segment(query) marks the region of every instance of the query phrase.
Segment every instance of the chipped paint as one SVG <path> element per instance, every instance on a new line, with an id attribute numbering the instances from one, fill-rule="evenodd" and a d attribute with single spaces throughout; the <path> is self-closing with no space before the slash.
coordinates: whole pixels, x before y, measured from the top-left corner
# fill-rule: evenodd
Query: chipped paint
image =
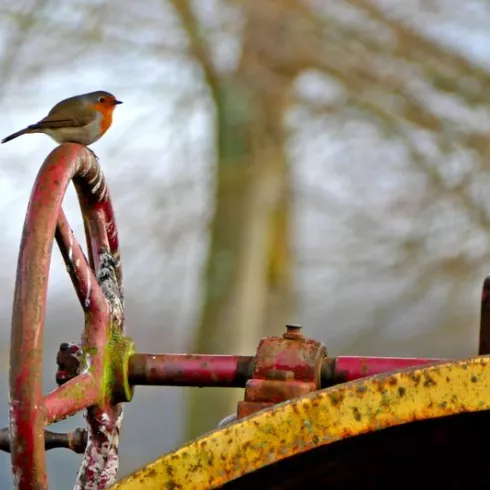
<path id="1" fill-rule="evenodd" d="M 70 228 L 69 236 L 68 234 L 69 240 L 69 245 L 68 254 L 68 258 L 71 263 L 73 263 L 73 241 L 74 235 L 73 237 L 73 232 Z M 76 268 L 77 266 L 77 264 L 73 264 L 75 265 Z"/>
<path id="2" fill-rule="evenodd" d="M 266 337 L 260 341 L 254 361 L 253 374 L 245 386 L 244 401 L 238 402 L 237 417 L 242 418 L 273 405 L 321 389 L 321 380 L 322 366 L 327 353 L 326 348 L 322 343 L 316 340 L 303 337 L 300 325 L 286 325 L 286 331 L 282 337 Z"/>
<path id="3" fill-rule="evenodd" d="M 11 453 L 15 487 L 20 490 L 47 489 L 44 424 L 57 421 L 88 406 L 87 419 L 89 428 L 86 451 L 76 488 L 103 490 L 115 480 L 117 470 L 119 433 L 122 420 L 122 406 L 112 401 L 119 384 L 113 378 L 113 371 L 107 368 L 113 361 L 112 352 L 108 347 L 113 339 L 122 339 L 123 323 L 122 277 L 116 224 L 109 194 L 99 165 L 91 152 L 81 145 L 69 143 L 59 146 L 47 157 L 36 179 L 27 211 L 19 256 L 12 328 L 11 344 L 10 395 L 11 399 L 10 422 Z M 55 237 L 86 317 L 85 327 L 82 337 L 81 356 L 71 379 L 65 379 L 61 387 L 43 397 L 42 392 L 43 330 L 52 243 Z M 87 260 L 61 208 L 62 201 L 68 185 L 73 178 L 84 219 L 89 255 Z M 123 348 L 127 349 L 128 342 L 122 342 Z M 125 361 L 124 355 L 116 359 Z"/>
<path id="4" fill-rule="evenodd" d="M 119 361 L 124 364 L 127 360 L 124 355 L 129 356 L 129 351 L 121 345 L 127 346 L 122 335 L 124 331 L 124 308 L 120 285 L 117 272 L 118 261 L 108 250 L 98 255 L 97 283 L 103 292 L 110 314 L 110 336 L 105 345 L 102 379 L 104 379 L 103 392 L 103 398 L 98 406 L 91 407 L 87 410 L 86 417 L 88 427 L 87 440 L 87 445 L 75 486 L 75 490 L 104 490 L 115 481 L 119 465 L 118 452 L 120 430 L 123 418 L 123 408 L 121 403 L 114 404 L 115 391 L 120 389 L 113 370 L 119 364 L 116 359 L 117 354 L 123 353 L 123 357 Z M 128 348 L 132 350 L 132 343 Z"/>
<path id="5" fill-rule="evenodd" d="M 88 309 L 89 307 L 90 309 L 90 304 L 91 284 L 91 275 L 88 275 L 87 278 L 87 284 L 86 295 L 84 301 L 84 307 Z"/>

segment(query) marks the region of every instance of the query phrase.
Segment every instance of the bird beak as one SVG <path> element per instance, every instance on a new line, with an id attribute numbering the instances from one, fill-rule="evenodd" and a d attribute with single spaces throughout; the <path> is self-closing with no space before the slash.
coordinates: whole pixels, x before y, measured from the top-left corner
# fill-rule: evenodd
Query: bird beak
<path id="1" fill-rule="evenodd" d="M 115 100 L 114 104 L 115 102 L 115 106 L 116 105 L 122 104 L 124 102 L 117 100 Z"/>

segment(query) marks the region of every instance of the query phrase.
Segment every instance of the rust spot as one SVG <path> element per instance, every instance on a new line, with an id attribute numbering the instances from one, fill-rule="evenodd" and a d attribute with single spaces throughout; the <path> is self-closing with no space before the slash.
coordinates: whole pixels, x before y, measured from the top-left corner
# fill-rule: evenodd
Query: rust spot
<path id="1" fill-rule="evenodd" d="M 401 386 L 399 387 L 398 388 L 398 393 L 400 397 L 403 397 L 406 393 L 406 388 L 405 388 Z"/>
<path id="2" fill-rule="evenodd" d="M 172 481 L 170 481 L 165 484 L 165 488 L 168 490 L 182 490 L 183 488 L 181 485 L 176 483 Z"/>
<path id="3" fill-rule="evenodd" d="M 329 394 L 329 398 L 332 405 L 332 406 L 336 406 L 340 404 L 342 400 L 342 397 L 338 395 L 340 394 L 334 392 L 334 393 Z"/>
<path id="4" fill-rule="evenodd" d="M 359 422 L 360 421 L 362 417 L 360 412 L 358 408 L 359 407 L 354 407 L 353 412 L 353 413 L 355 420 Z"/>
<path id="5" fill-rule="evenodd" d="M 369 372 L 369 366 L 366 360 L 363 360 L 361 364 L 361 372 L 364 376 L 365 375 Z"/>

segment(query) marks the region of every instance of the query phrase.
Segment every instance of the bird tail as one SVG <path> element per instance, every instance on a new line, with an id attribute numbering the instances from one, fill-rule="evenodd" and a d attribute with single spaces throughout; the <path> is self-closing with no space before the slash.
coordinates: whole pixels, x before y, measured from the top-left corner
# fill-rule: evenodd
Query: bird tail
<path id="1" fill-rule="evenodd" d="M 32 130 L 32 128 L 27 127 L 10 135 L 6 137 L 1 140 L 1 144 L 6 143 L 22 135 L 35 132 L 35 131 Z"/>

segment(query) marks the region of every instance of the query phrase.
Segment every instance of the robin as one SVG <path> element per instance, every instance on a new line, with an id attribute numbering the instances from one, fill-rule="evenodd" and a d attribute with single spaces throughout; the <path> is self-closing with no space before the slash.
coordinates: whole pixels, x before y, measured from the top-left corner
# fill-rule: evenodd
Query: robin
<path id="1" fill-rule="evenodd" d="M 95 142 L 102 137 L 112 124 L 112 117 L 115 106 L 122 103 L 110 93 L 103 91 L 96 91 L 64 99 L 55 105 L 45 118 L 36 123 L 29 126 L 4 138 L 0 143 L 5 143 L 25 134 L 38 133 L 45 133 L 58 143 L 73 142 L 87 146 Z"/>

